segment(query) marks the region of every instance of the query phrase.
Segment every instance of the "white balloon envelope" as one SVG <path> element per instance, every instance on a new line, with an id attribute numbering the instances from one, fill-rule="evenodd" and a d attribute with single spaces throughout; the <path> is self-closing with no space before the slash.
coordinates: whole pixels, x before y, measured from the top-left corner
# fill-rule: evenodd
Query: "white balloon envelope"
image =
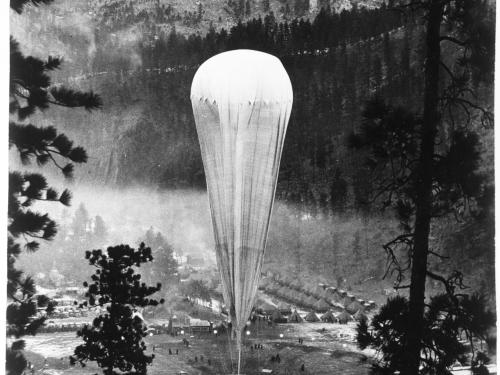
<path id="1" fill-rule="evenodd" d="M 201 65 L 194 77 L 191 89 L 191 99 L 205 172 L 213 226 L 217 261 L 222 280 L 224 298 L 240 347 L 242 331 L 250 315 L 258 285 L 264 254 L 285 134 L 292 106 L 293 98 L 291 82 L 280 60 L 270 54 L 249 50 L 236 50 L 215 55 Z"/>

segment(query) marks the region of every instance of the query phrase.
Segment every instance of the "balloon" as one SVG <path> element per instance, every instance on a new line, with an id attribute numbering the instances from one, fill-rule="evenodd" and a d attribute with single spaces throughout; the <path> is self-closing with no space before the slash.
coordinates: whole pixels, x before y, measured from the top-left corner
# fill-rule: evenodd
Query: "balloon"
<path id="1" fill-rule="evenodd" d="M 285 134 L 292 106 L 293 96 L 290 80 L 280 60 L 270 54 L 249 50 L 236 50 L 215 55 L 200 66 L 194 77 L 191 89 L 191 99 L 205 172 L 214 234 L 217 262 L 222 281 L 224 298 L 238 341 L 241 346 L 241 333 L 250 315 L 253 306 L 261 271 Z"/>

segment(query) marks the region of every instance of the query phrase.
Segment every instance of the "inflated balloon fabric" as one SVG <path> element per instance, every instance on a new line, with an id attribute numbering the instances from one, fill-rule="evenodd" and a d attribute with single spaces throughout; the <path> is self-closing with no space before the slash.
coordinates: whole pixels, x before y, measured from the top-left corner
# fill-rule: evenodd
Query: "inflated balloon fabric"
<path id="1" fill-rule="evenodd" d="M 224 297 L 238 339 L 250 315 L 258 285 L 264 254 L 285 134 L 292 106 L 293 96 L 290 80 L 282 64 L 276 57 L 260 52 L 249 50 L 235 50 L 214 56 L 201 65 L 194 77 L 191 89 L 191 98 L 205 172 L 213 226 L 218 267 L 222 277 Z"/>

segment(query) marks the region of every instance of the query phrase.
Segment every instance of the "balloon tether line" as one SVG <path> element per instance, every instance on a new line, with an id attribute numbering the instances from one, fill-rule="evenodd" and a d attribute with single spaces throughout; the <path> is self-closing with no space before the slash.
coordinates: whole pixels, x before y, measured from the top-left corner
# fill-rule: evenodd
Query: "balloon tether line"
<path id="1" fill-rule="evenodd" d="M 237 374 L 240 375 L 241 357 L 241 332 L 239 329 L 237 332 L 237 340 L 238 358 L 238 370 Z"/>
<path id="2" fill-rule="evenodd" d="M 238 375 L 240 375 L 240 371 L 241 359 L 241 347 L 239 348 L 238 359 Z"/>

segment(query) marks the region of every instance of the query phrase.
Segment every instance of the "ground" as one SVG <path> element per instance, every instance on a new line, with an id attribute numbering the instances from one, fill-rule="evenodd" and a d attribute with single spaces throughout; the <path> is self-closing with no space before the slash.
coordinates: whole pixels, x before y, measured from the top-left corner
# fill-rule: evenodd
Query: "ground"
<path id="1" fill-rule="evenodd" d="M 250 334 L 245 336 L 242 357 L 242 375 L 260 374 L 263 368 L 274 370 L 273 374 L 303 374 L 326 375 L 332 374 L 363 375 L 367 374 L 370 366 L 368 352 L 362 352 L 358 350 L 354 341 L 355 323 L 346 325 L 322 323 L 281 324 L 270 326 L 264 322 L 249 325 Z M 237 355 L 234 344 L 226 332 L 216 336 L 212 333 L 197 334 L 173 337 L 165 334 L 146 337 L 148 351 L 155 354 L 153 365 L 148 370 L 149 375 L 173 375 L 183 372 L 194 375 L 223 374 L 236 373 Z M 81 343 L 74 332 L 60 332 L 27 337 L 27 357 L 35 366 L 36 374 L 44 373 L 53 375 L 64 374 L 79 375 L 101 373 L 95 365 L 90 363 L 85 369 L 78 366 L 70 367 L 68 358 L 76 346 Z M 271 357 L 280 355 L 280 363 L 270 361 Z M 263 349 L 250 349 L 254 344 L 261 344 Z M 182 342 L 183 337 L 189 340 L 189 349 Z M 304 339 L 304 344 L 299 344 L 298 338 Z M 303 363 L 306 371 L 300 371 Z M 44 358 L 48 358 L 44 369 Z M 178 349 L 180 354 L 175 354 Z"/>

